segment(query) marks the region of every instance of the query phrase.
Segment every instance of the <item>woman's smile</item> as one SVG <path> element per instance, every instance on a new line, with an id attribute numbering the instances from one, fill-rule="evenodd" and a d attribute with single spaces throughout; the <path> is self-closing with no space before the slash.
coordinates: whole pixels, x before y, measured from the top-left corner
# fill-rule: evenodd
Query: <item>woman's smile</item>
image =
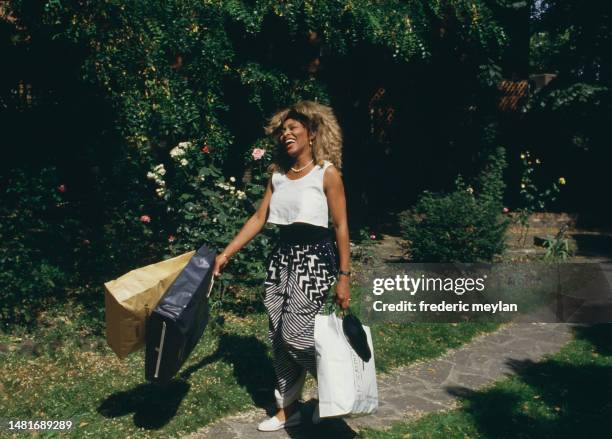
<path id="1" fill-rule="evenodd" d="M 296 140 L 291 138 L 284 141 L 287 152 L 288 151 L 292 148 L 290 147 L 292 147 L 297 144 Z"/>

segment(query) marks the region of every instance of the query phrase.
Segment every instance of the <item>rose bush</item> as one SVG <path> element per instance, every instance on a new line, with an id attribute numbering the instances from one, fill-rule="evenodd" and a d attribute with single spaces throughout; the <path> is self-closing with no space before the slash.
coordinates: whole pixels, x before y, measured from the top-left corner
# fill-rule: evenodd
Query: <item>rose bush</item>
<path id="1" fill-rule="evenodd" d="M 171 161 L 167 178 L 163 180 L 156 174 L 154 189 L 158 196 L 163 188 L 161 198 L 166 210 L 167 224 L 175 225 L 168 238 L 170 255 L 174 255 L 198 248 L 203 244 L 219 250 L 229 243 L 255 209 L 264 189 L 261 183 L 267 181 L 264 168 L 256 167 L 256 180 L 241 186 L 233 176 L 226 178 L 212 157 L 205 150 L 211 147 L 197 146 L 198 142 L 180 142 L 169 154 Z M 226 271 L 226 276 L 240 283 L 260 283 L 265 276 L 265 259 L 271 248 L 274 229 L 267 228 L 233 258 Z M 164 168 L 157 164 L 150 173 Z"/>

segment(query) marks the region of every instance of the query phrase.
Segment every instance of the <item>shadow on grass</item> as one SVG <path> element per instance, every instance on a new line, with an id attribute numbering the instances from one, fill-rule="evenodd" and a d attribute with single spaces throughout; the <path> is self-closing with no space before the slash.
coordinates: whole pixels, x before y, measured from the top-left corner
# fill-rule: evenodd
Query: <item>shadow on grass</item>
<path id="1" fill-rule="evenodd" d="M 447 388 L 448 392 L 464 400 L 463 412 L 475 423 L 482 437 L 499 438 L 543 438 L 612 437 L 612 366 L 588 361 L 583 352 L 578 354 L 570 353 L 567 361 L 552 359 L 537 363 L 530 361 L 510 361 L 509 364 L 516 374 L 516 379 L 510 384 L 498 385 L 488 390 L 474 391 L 461 387 Z M 612 324 L 575 328 L 576 339 L 587 341 L 593 345 L 595 355 L 612 356 Z"/>
<path id="2" fill-rule="evenodd" d="M 592 344 L 597 354 L 607 356 L 612 356 L 612 324 L 601 324 L 597 325 L 579 327 L 575 329 L 574 334 L 577 339 L 585 340 Z"/>
<path id="3" fill-rule="evenodd" d="M 218 348 L 215 352 L 179 373 L 177 377 L 165 385 L 149 384 L 141 384 L 129 390 L 115 393 L 107 398 L 97 409 L 98 413 L 108 418 L 122 417 L 134 412 L 134 425 L 146 429 L 158 429 L 166 425 L 175 415 L 182 401 L 187 394 L 190 387 L 188 380 L 192 374 L 206 365 L 217 361 L 221 361 L 233 366 L 233 375 L 238 385 L 244 388 L 251 396 L 254 404 L 259 407 L 273 408 L 274 370 L 271 361 L 268 356 L 268 347 L 254 336 L 245 337 L 222 332 Z"/>
<path id="4" fill-rule="evenodd" d="M 174 380 L 164 386 L 149 384 L 141 384 L 127 391 L 117 392 L 106 399 L 97 409 L 98 413 L 108 418 L 115 418 L 134 413 L 134 425 L 141 428 L 150 429 L 158 429 L 164 426 L 174 417 L 181 402 L 186 395 L 190 387 L 189 383 L 182 380 Z"/>
<path id="5" fill-rule="evenodd" d="M 233 366 L 233 374 L 238 385 L 246 389 L 257 407 L 268 407 L 274 404 L 273 391 L 275 384 L 275 374 L 272 362 L 268 354 L 268 346 L 253 336 L 243 336 L 222 332 L 217 350 L 212 354 L 204 358 L 197 363 L 183 370 L 179 375 L 182 379 L 187 379 L 195 372 L 206 365 L 217 361 L 221 361 Z"/>

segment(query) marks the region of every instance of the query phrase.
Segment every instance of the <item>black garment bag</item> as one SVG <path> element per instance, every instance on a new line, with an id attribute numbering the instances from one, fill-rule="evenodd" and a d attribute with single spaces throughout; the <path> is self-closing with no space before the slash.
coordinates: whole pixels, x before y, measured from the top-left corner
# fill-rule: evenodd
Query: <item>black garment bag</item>
<path id="1" fill-rule="evenodd" d="M 163 383 L 169 381 L 180 369 L 201 337 L 208 322 L 209 314 L 208 298 L 214 281 L 213 271 L 216 253 L 204 244 L 195 254 L 165 293 L 148 319 L 146 329 L 145 376 L 148 381 Z"/>

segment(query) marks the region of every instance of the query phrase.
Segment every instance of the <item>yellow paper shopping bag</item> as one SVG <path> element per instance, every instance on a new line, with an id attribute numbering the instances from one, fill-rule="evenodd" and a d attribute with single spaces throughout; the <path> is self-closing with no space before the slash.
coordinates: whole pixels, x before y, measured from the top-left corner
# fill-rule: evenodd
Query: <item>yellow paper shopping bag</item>
<path id="1" fill-rule="evenodd" d="M 107 342 L 119 358 L 124 358 L 129 354 L 144 346 L 146 320 L 155 307 L 162 296 L 187 264 L 196 251 L 192 251 L 182 255 L 137 269 L 133 270 L 114 280 L 105 283 L 105 313 Z"/>

